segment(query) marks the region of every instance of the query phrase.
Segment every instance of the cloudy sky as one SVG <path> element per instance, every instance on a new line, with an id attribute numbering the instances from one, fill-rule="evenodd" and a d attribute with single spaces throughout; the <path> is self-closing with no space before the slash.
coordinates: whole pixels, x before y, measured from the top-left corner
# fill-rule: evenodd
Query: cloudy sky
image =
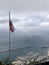
<path id="1" fill-rule="evenodd" d="M 49 0 L 3 0 L 5 1 L 1 0 L 0 1 L 0 45 L 1 45 L 0 49 L 3 49 L 1 48 L 5 49 L 5 47 L 2 45 L 6 45 L 4 44 L 7 43 L 6 46 L 7 48 L 9 36 L 8 32 L 9 33 L 8 27 L 9 28 L 8 24 L 9 22 L 9 10 L 11 13 L 11 19 L 13 23 L 15 28 L 15 32 L 12 34 L 11 32 L 11 38 L 12 36 L 11 40 L 12 38 L 11 42 L 13 42 L 10 44 L 14 43 L 13 46 L 11 45 L 14 49 L 16 43 L 17 48 L 18 47 L 23 46 L 27 46 L 25 45 L 30 46 L 32 45 L 37 46 L 35 45 L 40 46 L 38 45 L 43 46 L 49 46 L 49 42 L 48 44 L 49 40 Z"/>

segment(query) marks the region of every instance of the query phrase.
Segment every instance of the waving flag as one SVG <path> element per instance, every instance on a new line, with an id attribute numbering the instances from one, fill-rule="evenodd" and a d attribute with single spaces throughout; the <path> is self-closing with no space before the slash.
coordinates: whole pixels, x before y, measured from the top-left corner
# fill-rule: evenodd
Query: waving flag
<path id="1" fill-rule="evenodd" d="M 13 24 L 11 20 L 9 22 L 10 31 L 13 32 L 14 32 L 15 29 Z"/>

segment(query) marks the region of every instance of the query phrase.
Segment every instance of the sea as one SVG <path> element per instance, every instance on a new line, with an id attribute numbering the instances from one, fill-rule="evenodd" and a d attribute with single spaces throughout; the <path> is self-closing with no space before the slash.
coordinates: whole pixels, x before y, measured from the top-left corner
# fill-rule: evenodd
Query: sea
<path id="1" fill-rule="evenodd" d="M 26 46 L 28 47 L 24 47 L 12 49 L 10 51 L 10 60 L 13 61 L 18 57 L 23 57 L 27 55 L 28 53 L 33 52 L 35 55 L 35 53 L 39 53 L 39 55 L 42 55 L 42 52 L 41 47 L 31 46 Z M 6 63 L 9 61 L 9 50 L 5 49 L 7 50 L 0 50 L 0 61 L 2 61 Z"/>

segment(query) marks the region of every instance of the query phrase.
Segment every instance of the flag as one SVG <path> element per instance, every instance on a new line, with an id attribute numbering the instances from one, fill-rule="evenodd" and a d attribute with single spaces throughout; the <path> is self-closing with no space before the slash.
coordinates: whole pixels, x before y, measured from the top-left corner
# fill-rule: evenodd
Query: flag
<path id="1" fill-rule="evenodd" d="M 11 32 L 14 32 L 15 29 L 13 24 L 11 20 L 9 22 L 9 27 Z"/>

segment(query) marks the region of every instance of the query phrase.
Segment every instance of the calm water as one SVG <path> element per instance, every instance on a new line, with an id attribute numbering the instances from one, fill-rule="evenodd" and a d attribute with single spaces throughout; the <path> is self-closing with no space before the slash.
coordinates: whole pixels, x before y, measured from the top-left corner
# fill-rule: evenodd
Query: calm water
<path id="1" fill-rule="evenodd" d="M 28 54 L 26 53 L 32 52 L 36 53 L 40 53 L 41 56 L 42 54 L 42 52 L 40 47 L 37 47 L 31 46 L 29 47 L 20 48 L 12 50 L 11 51 L 11 55 L 10 53 L 11 57 L 11 61 L 15 60 L 17 58 L 15 57 L 22 56 L 26 56 Z M 5 61 L 3 62 L 8 62 L 9 52 L 9 51 L 4 52 L 6 51 L 2 52 L 0 52 L 0 60 Z"/>
<path id="2" fill-rule="evenodd" d="M 41 50 L 39 47 L 35 47 L 31 46 L 30 47 L 26 47 L 17 49 L 11 50 L 11 59 L 14 60 L 16 60 L 14 59 L 18 56 L 24 56 L 28 54 L 26 53 L 32 52 L 36 53 L 40 53 L 40 49 Z M 3 60 L 3 62 L 5 58 L 6 60 L 8 56 L 9 58 L 9 51 L 5 51 L 3 52 L 4 51 L 0 52 L 0 60 Z"/>

